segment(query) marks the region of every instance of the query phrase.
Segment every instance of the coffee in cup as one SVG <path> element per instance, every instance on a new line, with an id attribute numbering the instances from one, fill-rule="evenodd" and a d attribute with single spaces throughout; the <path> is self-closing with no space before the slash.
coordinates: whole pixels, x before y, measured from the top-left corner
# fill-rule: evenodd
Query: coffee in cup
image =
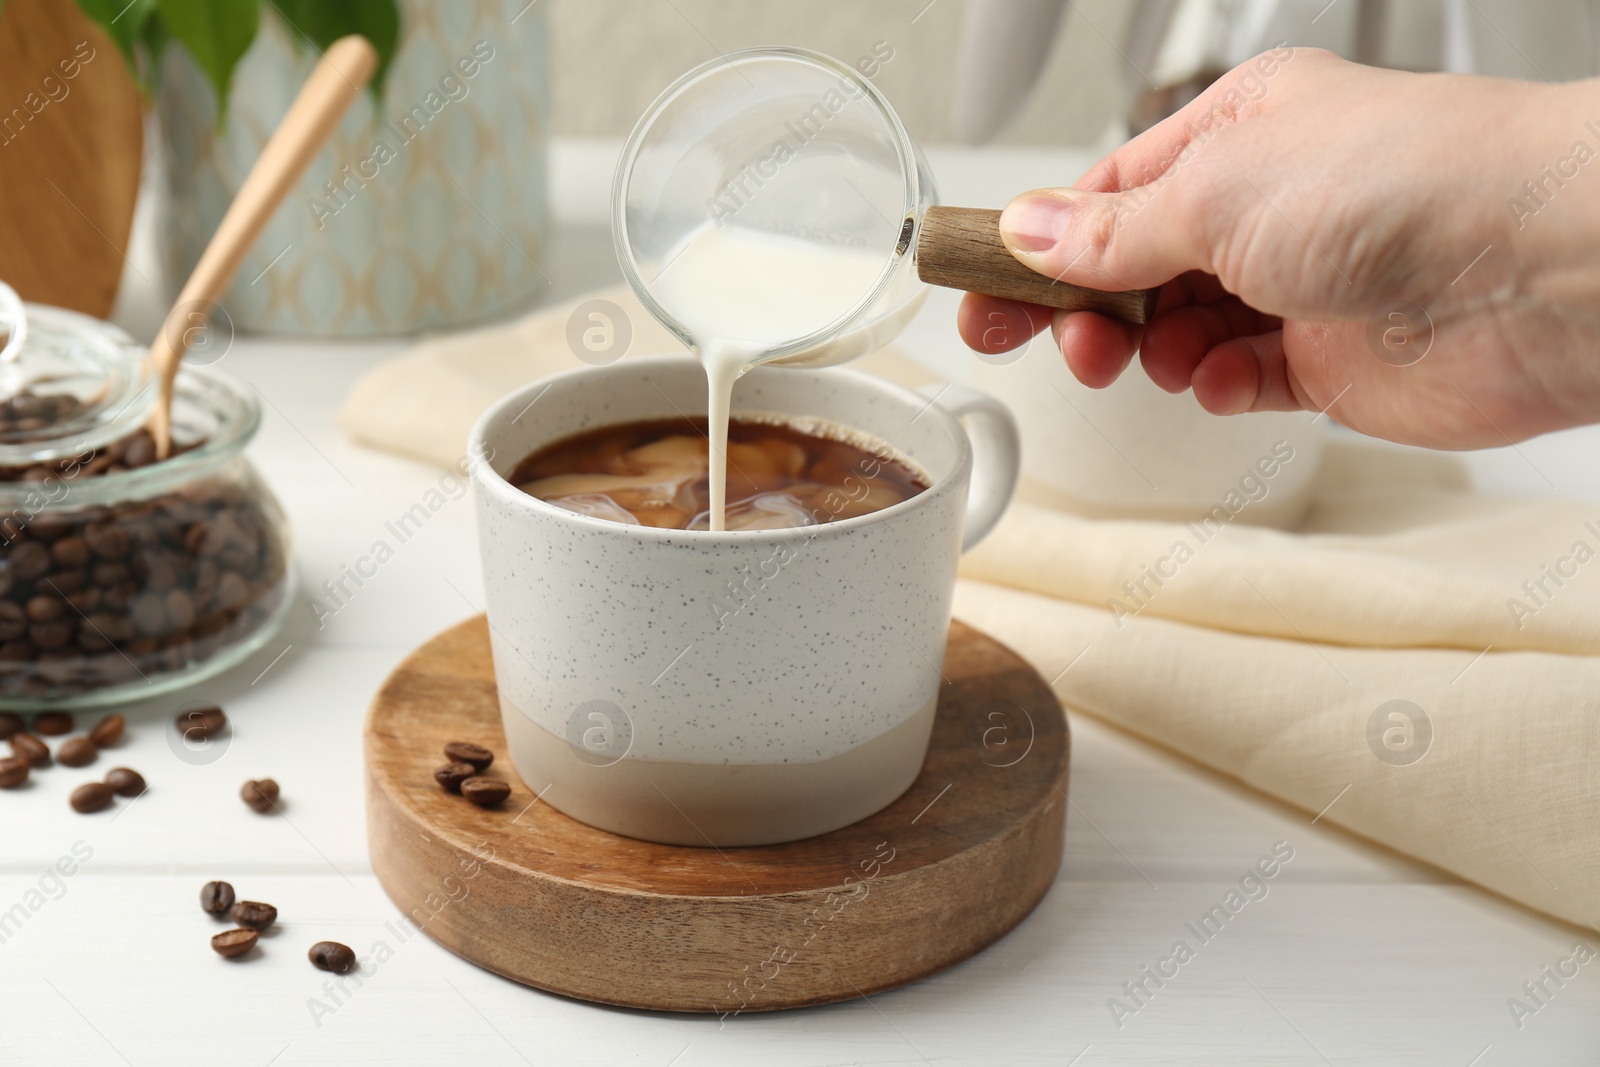
<path id="1" fill-rule="evenodd" d="M 928 477 L 886 442 L 822 419 L 749 414 L 730 421 L 725 459 L 727 484 L 726 529 L 731 531 L 801 527 L 863 515 L 902 503 L 928 487 Z M 711 501 L 710 439 L 706 420 L 677 416 L 669 419 L 638 421 L 591 430 L 547 444 L 520 461 L 511 477 L 512 484 L 535 497 L 579 513 L 615 521 L 663 528 L 709 530 Z"/>

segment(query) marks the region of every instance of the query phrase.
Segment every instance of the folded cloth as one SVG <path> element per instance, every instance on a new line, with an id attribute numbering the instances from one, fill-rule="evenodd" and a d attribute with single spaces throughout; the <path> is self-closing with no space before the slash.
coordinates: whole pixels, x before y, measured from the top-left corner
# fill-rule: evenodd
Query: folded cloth
<path id="1" fill-rule="evenodd" d="M 1144 616 L 1119 628 L 1105 608 L 963 579 L 957 590 L 956 615 L 1003 639 L 1044 673 L 1067 705 L 1104 719 L 1334 823 L 1560 918 L 1579 924 L 1600 920 L 1600 865 L 1596 850 L 1597 807 L 1592 784 L 1596 738 L 1595 694 L 1600 687 L 1600 659 L 1527 651 L 1474 653 L 1447 649 L 1349 647 L 1249 634 Z"/>
<path id="2" fill-rule="evenodd" d="M 1271 491 L 1271 463 L 1204 519 L 1185 524 L 1091 519 L 1020 502 L 964 562 L 955 613 L 1016 649 L 1050 679 L 1064 704 L 1116 724 L 1345 828 L 1567 921 L 1600 922 L 1600 793 L 1592 783 L 1600 741 L 1600 506 L 1561 501 L 1503 499 L 1475 493 L 1455 458 L 1339 440 L 1324 455 L 1305 525 L 1291 533 L 1234 522 L 1247 502 Z M 581 300 L 499 327 L 427 342 L 363 377 L 345 403 L 340 424 L 361 441 L 446 464 L 462 456 L 471 423 L 493 400 L 534 377 L 580 364 L 568 342 L 568 324 Z M 629 354 L 682 348 L 624 289 L 598 294 L 625 315 L 633 330 Z M 905 356 L 885 349 L 856 365 L 910 385 L 932 377 Z"/>

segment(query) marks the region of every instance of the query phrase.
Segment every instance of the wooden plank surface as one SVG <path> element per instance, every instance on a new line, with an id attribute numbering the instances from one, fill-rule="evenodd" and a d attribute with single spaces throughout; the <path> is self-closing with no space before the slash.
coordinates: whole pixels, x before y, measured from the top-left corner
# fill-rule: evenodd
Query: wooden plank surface
<path id="1" fill-rule="evenodd" d="M 1600 974 L 1586 967 L 1519 1030 L 1505 1004 L 1581 939 L 1600 947 L 1600 935 L 1550 922 L 1291 811 L 1085 717 L 1070 714 L 1075 748 L 1064 865 L 1040 908 L 990 950 L 922 983 L 852 1003 L 731 1019 L 610 1010 L 529 989 L 479 970 L 420 937 L 400 945 L 387 928 L 403 915 L 378 886 L 366 857 L 360 741 L 363 712 L 384 678 L 411 647 L 482 608 L 470 503 L 451 501 L 319 630 L 308 609 L 296 612 L 281 641 L 195 697 L 216 697 L 232 712 L 237 732 L 220 760 L 195 766 L 173 754 L 164 731 L 172 701 L 130 708 L 130 739 L 89 769 L 53 768 L 25 792 L 0 795 L 0 914 L 17 905 L 78 839 L 96 854 L 0 951 L 0 1063 L 163 1066 L 227 1062 L 278 1067 L 370 1061 L 419 1067 L 473 1054 L 492 1064 L 546 1063 L 694 1067 L 715 1064 L 993 1064 L 996 1047 L 1017 1067 L 1131 1065 L 1444 1065 L 1591 1065 L 1600 1046 Z M 440 472 L 345 444 L 332 426 L 333 401 L 295 388 L 320 375 L 333 395 L 395 346 L 241 342 L 227 360 L 271 401 L 254 455 L 294 519 L 304 595 L 369 549 L 384 523 L 437 486 Z M 1250 905 L 1120 1029 L 1106 1006 L 1280 839 L 1296 849 L 1264 900 Z M 281 909 L 280 927 L 255 958 L 236 965 L 213 957 L 204 941 L 217 929 L 194 902 L 200 883 L 219 876 Z M 394 954 L 335 1008 L 303 952 L 321 938 L 341 940 L 372 958 L 381 940 Z M 1566 490 L 1600 501 L 1600 474 L 1584 461 L 1600 439 L 1588 430 L 1520 447 Z M 65 798 L 75 782 L 122 763 L 144 771 L 152 791 L 131 807 L 88 817 L 69 812 Z M 1474 457 L 1484 477 L 1509 490 L 1551 491 L 1515 452 Z M 283 783 L 286 819 L 257 816 L 236 799 L 240 782 L 266 773 Z"/>

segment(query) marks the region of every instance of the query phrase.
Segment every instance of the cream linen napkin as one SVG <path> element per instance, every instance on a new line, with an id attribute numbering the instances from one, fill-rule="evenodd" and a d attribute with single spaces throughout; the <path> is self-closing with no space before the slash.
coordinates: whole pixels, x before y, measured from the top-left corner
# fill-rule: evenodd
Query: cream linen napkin
<path id="1" fill-rule="evenodd" d="M 1246 526 L 1225 518 L 1190 524 L 1091 520 L 1021 502 L 963 564 L 956 614 L 1014 647 L 1050 679 L 1064 704 L 1117 724 L 1354 832 L 1425 860 L 1520 902 L 1578 924 L 1600 923 L 1600 504 L 1490 498 L 1472 492 L 1457 461 L 1446 457 L 1340 441 L 1327 450 L 1306 524 L 1295 534 Z M 542 374 L 579 364 L 565 338 L 575 300 L 508 325 L 426 342 L 361 379 L 341 411 L 341 425 L 358 440 L 448 465 L 461 457 L 472 420 L 500 395 Z M 680 348 L 623 289 L 597 294 L 623 309 L 634 331 L 630 354 Z M 932 376 L 890 349 L 857 365 L 912 385 Z"/>

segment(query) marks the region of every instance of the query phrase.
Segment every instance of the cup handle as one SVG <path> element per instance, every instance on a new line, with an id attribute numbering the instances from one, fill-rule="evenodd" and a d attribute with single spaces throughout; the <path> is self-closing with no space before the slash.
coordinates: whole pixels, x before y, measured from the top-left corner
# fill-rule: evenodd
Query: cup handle
<path id="1" fill-rule="evenodd" d="M 973 448 L 974 465 L 969 488 L 961 551 L 968 551 L 989 534 L 998 523 L 1011 499 L 1019 479 L 1021 456 L 1020 433 L 1014 416 L 1002 402 L 976 389 L 952 383 L 923 386 L 917 391 L 961 421 Z"/>

